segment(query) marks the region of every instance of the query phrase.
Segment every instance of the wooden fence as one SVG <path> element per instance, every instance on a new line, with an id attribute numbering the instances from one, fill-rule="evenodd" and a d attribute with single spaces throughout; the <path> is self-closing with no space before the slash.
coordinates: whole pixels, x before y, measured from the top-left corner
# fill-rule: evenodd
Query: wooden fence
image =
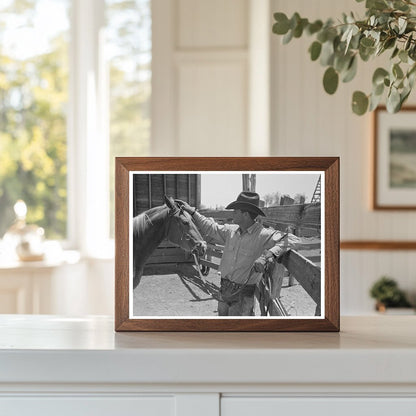
<path id="1" fill-rule="evenodd" d="M 289 279 L 289 284 L 293 284 L 295 279 L 303 288 L 316 304 L 315 315 L 320 315 L 321 293 L 321 250 L 320 231 L 321 227 L 320 208 L 320 203 L 311 204 L 280 206 L 263 208 L 267 216 L 259 218 L 263 225 L 284 232 L 289 229 L 296 240 L 296 250 L 289 250 L 281 259 L 281 263 L 275 263 L 267 270 L 256 292 L 258 302 L 261 315 L 280 316 L 289 315 L 280 301 L 280 293 L 284 278 Z M 192 256 L 188 255 L 183 251 L 164 242 L 156 251 L 146 266 L 144 274 L 170 274 L 176 270 L 181 271 L 181 266 L 191 265 L 193 261 Z M 218 270 L 224 247 L 217 245 L 209 244 L 206 258 L 201 260 L 201 264 L 205 267 Z M 233 211 L 225 210 L 199 210 L 203 215 L 214 218 L 219 224 L 232 223 L 233 219 Z"/>
<path id="2" fill-rule="evenodd" d="M 300 238 L 296 245 L 296 251 L 292 249 L 287 251 L 281 258 L 279 263 L 275 262 L 269 265 L 262 279 L 256 292 L 256 297 L 259 305 L 260 315 L 267 316 L 287 316 L 288 314 L 285 308 L 280 301 L 280 294 L 284 278 L 294 278 L 303 288 L 316 304 L 315 316 L 320 315 L 321 295 L 321 284 L 320 251 L 321 247 L 320 240 L 307 238 Z M 223 246 L 218 245 L 208 244 L 207 254 L 207 258 L 201 260 L 201 264 L 205 267 L 218 270 L 220 261 L 223 253 Z"/>
<path id="3" fill-rule="evenodd" d="M 320 238 L 321 230 L 321 203 L 293 205 L 285 205 L 262 208 L 267 217 L 257 217 L 265 227 L 270 227 L 283 232 L 289 231 L 293 234 L 291 240 L 296 239 L 296 250 L 290 250 L 280 259 L 280 263 L 275 263 L 269 267 L 256 292 L 258 302 L 261 315 L 282 316 L 289 315 L 280 301 L 280 294 L 284 278 L 289 279 L 289 285 L 293 285 L 295 280 L 299 283 L 316 304 L 315 315 L 320 315 L 321 295 L 321 242 Z M 222 256 L 222 246 L 208 244 L 207 258 L 202 261 L 203 266 L 218 270 L 219 266 L 219 260 Z M 226 210 L 201 210 L 202 214 L 213 219 L 220 224 L 232 223 L 233 212 Z M 285 244 L 289 245 L 287 238 Z"/>
<path id="4" fill-rule="evenodd" d="M 294 235 L 307 237 L 320 236 L 321 224 L 321 203 L 314 203 L 312 204 L 290 205 L 268 207 L 262 208 L 267 217 L 258 217 L 258 219 L 264 226 L 273 228 L 280 231 L 285 231 L 289 228 Z M 232 223 L 233 217 L 233 211 L 227 210 L 209 210 L 205 209 L 200 211 L 205 217 L 211 217 L 217 222 L 221 224 L 228 223 Z"/>

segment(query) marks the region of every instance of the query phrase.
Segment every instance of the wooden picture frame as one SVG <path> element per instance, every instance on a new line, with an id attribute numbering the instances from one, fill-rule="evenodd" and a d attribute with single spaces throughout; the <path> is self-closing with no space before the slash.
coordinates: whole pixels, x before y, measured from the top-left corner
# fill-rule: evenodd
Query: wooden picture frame
<path id="1" fill-rule="evenodd" d="M 416 116 L 416 107 L 407 106 L 401 109 L 399 113 L 392 114 L 388 113 L 385 107 L 378 107 L 373 114 L 373 210 L 416 210 L 416 204 L 416 162 L 416 129 L 414 121 Z"/>
<path id="2" fill-rule="evenodd" d="M 144 158 L 132 157 L 116 158 L 115 243 L 115 331 L 339 331 L 340 300 L 339 268 L 339 157 L 246 157 L 242 158 L 222 157 L 216 158 L 148 157 Z M 269 174 L 281 178 L 313 174 L 319 176 L 319 193 L 317 184 L 312 200 L 316 201 L 316 194 L 323 198 L 309 206 L 319 207 L 319 238 L 323 248 L 320 259 L 322 264 L 318 275 L 315 266 L 295 250 L 288 251 L 279 260 L 294 273 L 301 263 L 303 273 L 296 275 L 301 282 L 304 289 L 316 303 L 316 316 L 239 316 L 213 317 L 199 316 L 144 316 L 132 314 L 133 292 L 132 286 L 133 272 L 132 268 L 133 194 L 133 182 L 145 175 L 152 179 L 151 174 L 170 178 L 169 174 L 176 175 L 199 175 L 203 178 L 210 173 L 221 175 L 241 174 L 243 178 L 252 174 L 265 175 Z M 269 299 L 268 307 L 275 308 L 277 303 L 273 299 Z M 292 236 L 303 243 L 302 237 L 296 237 L 292 234 L 282 236 L 287 239 Z M 237 196 L 230 191 L 229 202 Z M 139 184 L 134 201 L 137 206 Z M 308 224 L 303 223 L 298 226 L 307 229 Z M 166 191 L 166 179 L 163 183 L 163 191 Z M 146 192 L 150 195 L 150 182 Z M 150 196 L 149 202 L 156 197 Z M 260 283 L 256 290 L 260 287 L 265 284 Z"/>

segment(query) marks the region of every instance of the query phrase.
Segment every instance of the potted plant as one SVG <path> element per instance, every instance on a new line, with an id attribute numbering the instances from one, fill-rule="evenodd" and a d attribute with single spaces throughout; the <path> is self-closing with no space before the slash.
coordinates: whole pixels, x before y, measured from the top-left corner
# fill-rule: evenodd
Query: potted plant
<path id="1" fill-rule="evenodd" d="M 383 276 L 373 284 L 370 290 L 370 296 L 376 300 L 376 310 L 380 312 L 386 312 L 387 308 L 410 308 L 411 305 L 407 299 L 405 294 L 398 286 L 397 282 L 393 279 L 387 276 Z"/>

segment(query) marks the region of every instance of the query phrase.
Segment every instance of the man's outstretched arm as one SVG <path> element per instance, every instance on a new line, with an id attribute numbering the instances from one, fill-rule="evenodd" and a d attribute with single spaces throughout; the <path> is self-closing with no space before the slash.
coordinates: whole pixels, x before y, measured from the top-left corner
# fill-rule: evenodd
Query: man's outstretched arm
<path id="1" fill-rule="evenodd" d="M 217 224 L 214 220 L 208 218 L 197 212 L 196 208 L 190 206 L 187 202 L 180 200 L 175 200 L 183 209 L 191 215 L 196 225 L 205 238 L 209 240 L 214 243 L 224 245 L 229 231 L 227 228 L 222 225 Z"/>

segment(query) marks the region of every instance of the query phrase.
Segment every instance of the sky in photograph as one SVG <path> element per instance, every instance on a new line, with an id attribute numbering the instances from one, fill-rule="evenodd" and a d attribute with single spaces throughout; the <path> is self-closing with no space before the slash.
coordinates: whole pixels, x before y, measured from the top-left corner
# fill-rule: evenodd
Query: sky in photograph
<path id="1" fill-rule="evenodd" d="M 300 173 L 296 172 L 288 173 L 278 173 L 277 172 L 262 174 L 258 173 L 256 177 L 256 190 L 262 200 L 266 194 L 278 192 L 282 195 L 288 195 L 293 198 L 296 194 L 304 194 L 306 198 L 306 202 L 310 202 L 320 174 L 318 173 Z M 238 195 L 242 190 L 242 175 L 239 171 L 238 173 L 223 173 L 201 174 L 201 204 L 208 208 L 214 208 L 227 205 L 236 199 Z"/>

